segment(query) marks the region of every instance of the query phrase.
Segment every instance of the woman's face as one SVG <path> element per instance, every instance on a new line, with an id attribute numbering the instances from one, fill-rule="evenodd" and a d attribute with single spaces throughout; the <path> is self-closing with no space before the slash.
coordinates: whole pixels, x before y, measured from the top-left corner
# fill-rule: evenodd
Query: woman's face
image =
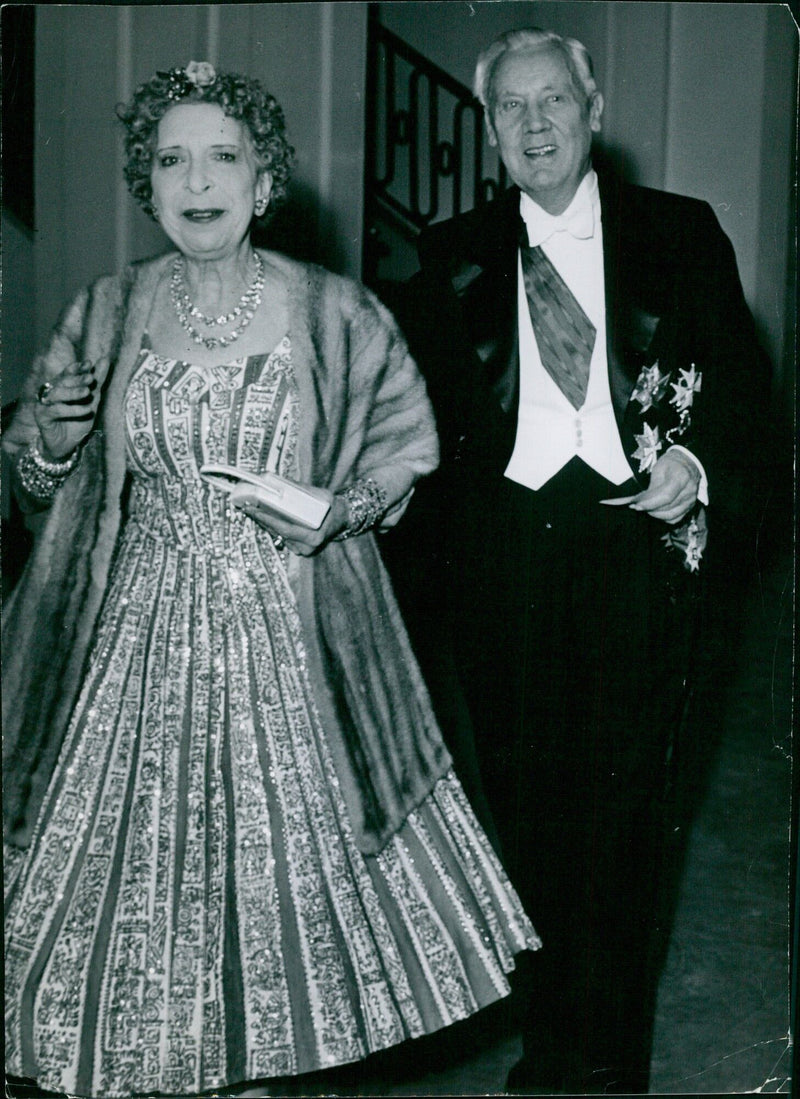
<path id="1" fill-rule="evenodd" d="M 271 176 L 258 165 L 249 133 L 239 120 L 227 116 L 218 104 L 189 103 L 176 105 L 168 110 L 159 123 L 151 173 L 153 199 L 160 225 L 178 248 L 187 256 L 200 260 L 220 259 L 233 254 L 247 234 L 257 199 L 268 200 L 271 187 Z"/>

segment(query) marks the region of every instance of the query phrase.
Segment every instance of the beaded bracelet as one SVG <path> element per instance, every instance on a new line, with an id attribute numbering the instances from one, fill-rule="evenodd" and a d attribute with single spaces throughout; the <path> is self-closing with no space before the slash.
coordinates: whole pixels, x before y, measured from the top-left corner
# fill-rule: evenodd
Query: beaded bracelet
<path id="1" fill-rule="evenodd" d="M 375 526 L 387 509 L 387 495 L 385 489 L 370 477 L 355 482 L 340 492 L 347 502 L 349 513 L 348 527 L 333 540 L 340 541 L 361 534 Z"/>
<path id="2" fill-rule="evenodd" d="M 16 464 L 16 471 L 23 489 L 31 496 L 43 502 L 49 502 L 79 462 L 81 450 L 77 447 L 68 458 L 59 462 L 50 462 L 44 459 L 38 447 L 38 443 L 34 441 L 21 452 Z"/>

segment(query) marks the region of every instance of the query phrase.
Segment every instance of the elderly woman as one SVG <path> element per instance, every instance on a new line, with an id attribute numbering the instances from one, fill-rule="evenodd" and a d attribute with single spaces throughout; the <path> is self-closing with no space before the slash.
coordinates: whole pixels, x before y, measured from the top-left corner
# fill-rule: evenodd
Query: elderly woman
<path id="1" fill-rule="evenodd" d="M 371 532 L 398 521 L 417 478 L 436 466 L 438 446 L 424 386 L 389 313 L 359 284 L 250 245 L 251 223 L 268 215 L 285 193 L 291 156 L 280 107 L 258 82 L 197 63 L 153 76 L 123 109 L 129 190 L 162 227 L 177 251 L 100 280 L 67 306 L 46 352 L 37 359 L 6 440 L 23 500 L 49 514 L 6 614 L 4 703 L 9 891 L 6 921 L 7 1070 L 42 1087 L 98 1096 L 194 1093 L 226 1086 L 264 1094 L 253 1082 L 341 1065 L 463 1018 L 506 994 L 514 954 L 539 943 L 452 773 Z M 328 513 L 318 527 L 278 515 L 250 491 L 229 493 L 200 472 L 210 463 L 281 475 L 307 489 Z"/>

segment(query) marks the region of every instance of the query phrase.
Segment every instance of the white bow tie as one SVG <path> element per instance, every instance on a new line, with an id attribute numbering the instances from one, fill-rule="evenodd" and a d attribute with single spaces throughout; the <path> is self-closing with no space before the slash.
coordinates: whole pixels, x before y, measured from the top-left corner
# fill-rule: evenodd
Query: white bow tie
<path id="1" fill-rule="evenodd" d="M 534 247 L 543 243 L 555 233 L 565 231 L 579 239 L 590 239 L 594 234 L 594 212 L 591 203 L 585 203 L 570 212 L 555 216 L 550 215 L 544 211 L 536 210 L 530 220 L 526 220 L 526 226 L 528 234 L 529 246 Z"/>

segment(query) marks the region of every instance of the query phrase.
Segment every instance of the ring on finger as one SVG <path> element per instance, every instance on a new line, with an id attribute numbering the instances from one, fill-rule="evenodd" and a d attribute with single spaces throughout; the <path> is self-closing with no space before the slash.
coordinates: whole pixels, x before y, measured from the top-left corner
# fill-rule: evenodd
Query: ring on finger
<path id="1" fill-rule="evenodd" d="M 276 534 L 272 536 L 274 544 L 276 549 L 280 550 L 284 548 L 286 544 L 284 538 Z"/>
<path id="2" fill-rule="evenodd" d="M 43 404 L 47 403 L 46 399 L 53 387 L 52 383 L 48 382 L 44 382 L 39 388 L 37 392 L 37 401 Z"/>

